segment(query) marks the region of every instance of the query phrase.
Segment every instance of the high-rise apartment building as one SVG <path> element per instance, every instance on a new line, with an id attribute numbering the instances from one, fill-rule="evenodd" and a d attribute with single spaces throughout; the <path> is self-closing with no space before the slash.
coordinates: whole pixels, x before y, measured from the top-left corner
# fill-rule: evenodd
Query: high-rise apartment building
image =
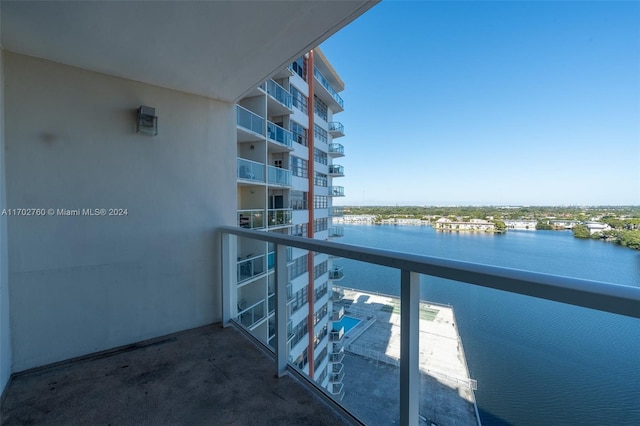
<path id="1" fill-rule="evenodd" d="M 344 109 L 342 97 L 337 93 L 344 89 L 344 83 L 320 49 L 313 49 L 249 93 L 237 105 L 237 146 L 238 226 L 323 240 L 342 236 L 342 228 L 332 225 L 332 217 L 343 213 L 341 208 L 333 206 L 335 198 L 345 194 L 337 179 L 345 175 L 343 167 L 333 161 L 345 155 L 343 145 L 334 141 L 345 135 L 343 125 L 333 117 Z M 342 330 L 337 322 L 342 318 L 342 311 L 332 309 L 332 283 L 343 278 L 341 267 L 327 255 L 292 248 L 287 254 L 288 274 L 287 301 L 288 337 L 287 346 L 290 360 L 319 384 L 338 397 L 342 396 L 343 365 Z M 275 340 L 275 254 L 272 247 L 260 241 L 239 239 L 237 246 L 237 319 L 258 338 L 273 347 Z"/>

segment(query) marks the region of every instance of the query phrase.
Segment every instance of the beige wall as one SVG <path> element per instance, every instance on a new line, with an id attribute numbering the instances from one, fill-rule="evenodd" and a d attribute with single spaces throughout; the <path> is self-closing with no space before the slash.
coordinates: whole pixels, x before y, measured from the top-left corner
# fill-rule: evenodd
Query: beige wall
<path id="1" fill-rule="evenodd" d="M 220 291 L 219 246 L 213 231 L 218 226 L 235 224 L 236 181 L 235 109 L 233 105 L 12 53 L 4 52 L 6 173 L 7 207 L 14 208 L 70 209 L 127 208 L 128 216 L 81 217 L 44 216 L 8 218 L 8 244 L 13 372 L 220 320 Z M 135 134 L 135 109 L 141 105 L 154 107 L 159 118 L 159 135 L 154 137 Z"/>

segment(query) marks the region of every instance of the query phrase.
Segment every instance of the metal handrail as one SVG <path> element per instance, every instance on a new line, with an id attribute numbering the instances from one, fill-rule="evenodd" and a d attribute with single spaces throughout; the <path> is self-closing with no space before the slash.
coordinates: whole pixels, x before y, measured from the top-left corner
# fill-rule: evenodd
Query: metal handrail
<path id="1" fill-rule="evenodd" d="M 389 267 L 505 291 L 608 312 L 636 318 L 640 318 L 640 288 L 636 287 L 541 273 L 475 263 L 353 245 L 243 229 L 228 226 L 219 227 L 220 232 L 303 249 Z"/>

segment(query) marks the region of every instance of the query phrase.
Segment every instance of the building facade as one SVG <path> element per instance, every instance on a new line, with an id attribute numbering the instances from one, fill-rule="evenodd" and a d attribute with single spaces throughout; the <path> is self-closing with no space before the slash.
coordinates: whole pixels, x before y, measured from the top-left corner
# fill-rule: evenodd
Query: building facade
<path id="1" fill-rule="evenodd" d="M 333 141 L 345 135 L 343 125 L 334 119 L 334 115 L 344 110 L 343 101 L 338 93 L 344 89 L 344 83 L 321 51 L 314 48 L 245 96 L 236 106 L 237 130 L 237 223 L 240 227 L 324 240 L 342 236 L 342 228 L 332 224 L 332 218 L 343 210 L 333 207 L 334 198 L 344 196 L 344 189 L 337 180 L 344 175 L 344 167 L 333 161 L 345 155 L 343 145 Z M 290 361 L 338 398 L 342 396 L 343 365 L 342 330 L 337 322 L 342 318 L 342 311 L 332 309 L 332 283 L 343 278 L 341 267 L 329 256 L 292 248 L 288 253 L 288 273 L 289 281 L 287 294 L 288 346 Z M 273 347 L 275 343 L 275 254 L 273 248 L 262 242 L 239 239 L 237 245 L 237 321 L 265 343 Z"/>

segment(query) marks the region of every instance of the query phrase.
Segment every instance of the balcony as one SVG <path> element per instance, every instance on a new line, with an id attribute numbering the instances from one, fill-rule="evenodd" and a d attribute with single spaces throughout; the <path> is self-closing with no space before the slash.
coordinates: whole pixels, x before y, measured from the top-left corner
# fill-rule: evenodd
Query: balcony
<path id="1" fill-rule="evenodd" d="M 268 209 L 268 221 L 269 227 L 284 226 L 291 225 L 292 221 L 292 209 Z"/>
<path id="2" fill-rule="evenodd" d="M 330 332 L 330 341 L 333 342 L 337 342 L 341 341 L 344 336 L 344 327 L 342 326 L 336 329 L 335 329 Z"/>
<path id="3" fill-rule="evenodd" d="M 330 226 L 328 231 L 329 237 L 343 237 L 344 235 L 344 228 L 341 226 L 332 226 L 331 228 Z"/>
<path id="4" fill-rule="evenodd" d="M 267 166 L 268 174 L 268 179 L 267 181 L 269 185 L 272 185 L 286 187 L 290 187 L 291 185 L 292 171 L 287 169 L 271 166 Z"/>
<path id="5" fill-rule="evenodd" d="M 268 80 L 266 84 L 266 91 L 268 95 L 268 101 L 269 115 L 274 116 L 287 115 L 292 112 L 292 96 L 290 92 L 273 80 Z"/>
<path id="6" fill-rule="evenodd" d="M 330 105 L 335 112 L 340 112 L 344 110 L 344 104 L 343 100 L 340 96 L 331 85 L 328 80 L 324 77 L 317 67 L 314 67 L 314 76 L 324 90 L 320 90 L 320 88 L 316 91 L 317 95 L 324 101 L 329 105 Z"/>
<path id="7" fill-rule="evenodd" d="M 334 309 L 332 313 L 332 317 L 331 320 L 334 321 L 340 321 L 344 316 L 345 310 L 344 312 L 344 307 L 340 306 L 338 309 Z"/>
<path id="8" fill-rule="evenodd" d="M 333 217 L 340 217 L 344 216 L 344 207 L 340 206 L 335 206 L 330 209 L 330 216 Z"/>
<path id="9" fill-rule="evenodd" d="M 288 280 L 286 274 L 278 274 L 278 269 L 287 270 L 286 247 L 293 247 L 388 267 L 400 272 L 399 284 L 400 296 L 397 306 L 390 309 L 398 312 L 400 341 L 404 343 L 399 348 L 399 400 L 398 404 L 400 424 L 419 424 L 420 369 L 420 331 L 418 324 L 424 319 L 421 315 L 419 295 L 421 275 L 457 281 L 460 286 L 471 284 L 508 293 L 516 293 L 523 297 L 536 298 L 537 303 L 559 302 L 634 318 L 640 318 L 640 288 L 610 284 L 498 267 L 369 248 L 243 229 L 232 227 L 222 227 L 223 254 L 226 247 L 231 247 L 232 238 L 239 236 L 270 242 L 275 245 L 276 261 L 277 289 L 283 289 L 280 297 L 276 289 L 276 312 L 286 312 L 286 287 Z M 338 363 L 341 356 L 341 342 L 344 337 L 344 328 L 340 327 L 329 334 L 331 359 Z M 286 341 L 275 348 L 277 371 L 286 371 L 288 359 Z M 330 384 L 339 384 L 344 377 L 344 371 L 338 368 L 337 372 L 330 371 Z M 223 315 L 227 323 L 231 320 L 232 306 L 226 298 L 223 302 Z M 286 315 L 282 315 L 275 326 L 286 334 Z M 339 395 L 342 388 L 329 386 L 328 391 L 335 396 Z M 228 267 L 223 264 L 223 276 L 229 277 Z M 472 381 L 467 380 L 467 389 Z M 443 380 L 452 380 L 443 376 Z"/>
<path id="10" fill-rule="evenodd" d="M 340 401 L 344 398 L 345 393 L 343 388 L 344 388 L 343 384 L 341 383 L 331 383 L 328 389 L 330 393 L 334 396 L 334 398 Z"/>
<path id="11" fill-rule="evenodd" d="M 264 218 L 264 210 L 258 209 L 247 209 L 243 210 L 237 210 L 237 223 L 239 227 L 249 229 L 259 229 L 265 227 Z"/>
<path id="12" fill-rule="evenodd" d="M 329 356 L 329 361 L 333 363 L 336 362 L 340 362 L 344 359 L 345 353 L 344 348 L 341 346 L 336 344 L 332 344 L 332 351 Z"/>
<path id="13" fill-rule="evenodd" d="M 343 268 L 341 267 L 334 266 L 329 272 L 329 279 L 336 281 L 342 280 L 344 277 Z"/>
<path id="14" fill-rule="evenodd" d="M 336 158 L 337 157 L 342 157 L 345 155 L 344 152 L 344 148 L 342 144 L 333 142 L 334 143 L 329 144 L 329 150 L 328 152 L 329 156 Z"/>
<path id="15" fill-rule="evenodd" d="M 292 143 L 293 140 L 292 133 L 288 130 L 269 121 L 267 123 L 267 137 L 270 142 L 275 143 L 271 150 L 273 152 L 278 152 L 289 151 L 293 150 Z"/>
<path id="16" fill-rule="evenodd" d="M 341 288 L 337 286 L 333 286 L 331 295 L 331 299 L 334 303 L 335 302 L 342 300 L 344 296 L 344 293 Z"/>
<path id="17" fill-rule="evenodd" d="M 333 136 L 331 137 L 336 138 L 344 136 L 344 127 L 342 123 L 338 122 L 329 122 L 329 133 Z"/>
<path id="18" fill-rule="evenodd" d="M 249 110 L 239 105 L 236 105 L 236 120 L 238 132 L 237 137 L 239 142 L 248 142 L 261 140 L 261 136 L 265 136 L 264 122 L 263 118 Z"/>
<path id="19" fill-rule="evenodd" d="M 237 179 L 244 182 L 251 183 L 264 183 L 265 179 L 264 174 L 265 168 L 264 164 L 257 162 L 241 158 L 237 158 Z"/>
<path id="20" fill-rule="evenodd" d="M 147 424 L 152 425 L 175 424 L 255 424 L 258 418 L 262 424 L 282 424 L 283 419 L 291 419 L 289 423 L 330 425 L 345 424 L 345 417 L 329 407 L 325 401 L 312 393 L 313 386 L 304 384 L 292 368 L 290 373 L 274 380 L 273 358 L 267 355 L 235 327 L 222 328 L 218 323 L 156 338 L 94 356 L 50 366 L 45 369 L 15 376 L 4 392 L 0 423 L 9 425 L 38 424 Z M 246 399 L 250 394 L 251 408 Z"/>
<path id="21" fill-rule="evenodd" d="M 341 165 L 340 165 L 333 164 L 329 165 L 329 175 L 333 177 L 343 177 L 344 175 L 344 167 Z"/>
<path id="22" fill-rule="evenodd" d="M 263 274 L 266 270 L 265 265 L 266 255 L 248 255 L 244 260 L 240 257 L 237 258 L 237 283 L 241 284 L 257 276 Z"/>
<path id="23" fill-rule="evenodd" d="M 262 299 L 255 303 L 250 306 L 243 309 L 238 313 L 238 322 L 244 326 L 249 329 L 253 328 L 257 323 L 266 318 L 265 299 Z M 239 305 L 243 304 L 241 302 Z"/>
<path id="24" fill-rule="evenodd" d="M 329 189 L 329 193 L 328 195 L 332 197 L 340 197 L 344 196 L 344 187 L 340 186 L 330 186 Z"/>

